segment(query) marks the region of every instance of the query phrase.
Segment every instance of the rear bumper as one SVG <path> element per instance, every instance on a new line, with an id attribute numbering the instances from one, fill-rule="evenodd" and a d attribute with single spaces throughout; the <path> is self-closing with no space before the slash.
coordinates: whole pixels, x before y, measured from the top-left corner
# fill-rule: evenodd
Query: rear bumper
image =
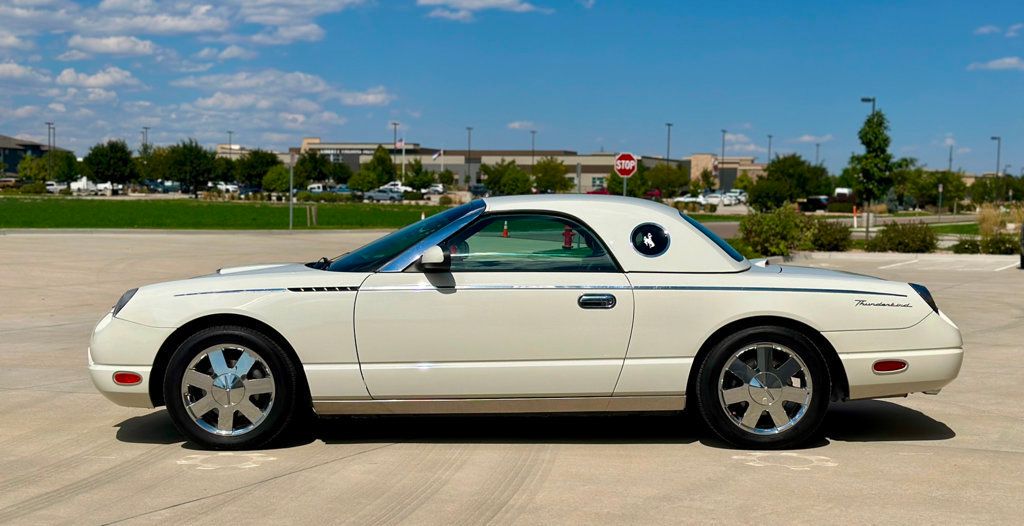
<path id="1" fill-rule="evenodd" d="M 936 392 L 951 382 L 959 373 L 963 359 L 963 348 L 957 348 L 903 351 L 893 351 L 839 354 L 846 372 L 850 388 L 849 399 L 859 399 L 898 396 L 916 392 Z M 879 360 L 903 360 L 909 365 L 904 370 L 894 373 L 877 373 L 873 371 L 872 365 Z"/>

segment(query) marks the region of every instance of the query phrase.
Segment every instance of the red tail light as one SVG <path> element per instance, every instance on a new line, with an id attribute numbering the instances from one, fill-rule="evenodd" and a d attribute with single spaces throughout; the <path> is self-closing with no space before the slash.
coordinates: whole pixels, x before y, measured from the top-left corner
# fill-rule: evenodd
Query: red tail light
<path id="1" fill-rule="evenodd" d="M 891 373 L 898 373 L 908 368 L 908 363 L 902 360 L 879 360 L 874 363 L 872 367 L 874 372 L 882 374 Z"/>
<path id="2" fill-rule="evenodd" d="M 142 382 L 142 376 L 138 373 L 123 371 L 118 371 L 113 374 L 113 382 L 118 385 L 130 386 L 136 385 Z"/>

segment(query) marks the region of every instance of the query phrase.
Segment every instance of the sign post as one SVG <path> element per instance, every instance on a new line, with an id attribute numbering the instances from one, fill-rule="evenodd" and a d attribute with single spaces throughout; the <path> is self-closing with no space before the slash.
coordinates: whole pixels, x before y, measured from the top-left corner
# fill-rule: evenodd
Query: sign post
<path id="1" fill-rule="evenodd" d="M 627 182 L 629 178 L 635 174 L 638 168 L 638 159 L 631 153 L 624 152 L 616 155 L 614 162 L 614 170 L 623 180 L 623 196 L 626 196 Z"/>

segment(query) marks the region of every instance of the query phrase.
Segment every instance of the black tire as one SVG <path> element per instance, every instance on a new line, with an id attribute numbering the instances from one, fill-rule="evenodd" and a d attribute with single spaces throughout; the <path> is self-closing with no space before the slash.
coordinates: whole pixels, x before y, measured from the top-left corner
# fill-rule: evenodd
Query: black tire
<path id="1" fill-rule="evenodd" d="M 166 407 L 176 427 L 189 441 L 210 449 L 254 449 L 264 447 L 282 437 L 283 433 L 291 427 L 299 427 L 311 411 L 304 385 L 300 379 L 296 365 L 276 342 L 260 332 L 242 326 L 218 326 L 200 330 L 184 341 L 171 356 L 165 376 L 163 385 Z M 218 345 L 246 347 L 258 354 L 273 380 L 274 391 L 264 417 L 249 430 L 234 436 L 216 434 L 200 426 L 200 422 L 195 421 L 186 409 L 182 386 L 183 377 L 193 359 L 205 350 Z M 245 400 L 258 402 L 257 395 L 249 396 L 246 392 Z M 220 409 L 209 412 L 207 418 L 213 418 Z"/>
<path id="2" fill-rule="evenodd" d="M 816 438 L 830 402 L 831 384 L 830 373 L 822 353 L 810 339 L 798 331 L 778 326 L 763 326 L 744 329 L 730 335 L 715 344 L 700 365 L 694 390 L 698 411 L 709 428 L 718 436 L 730 444 L 743 448 L 758 449 L 784 449 L 798 447 Z M 740 402 L 727 406 L 719 384 L 726 381 L 738 382 L 740 377 L 722 371 L 732 360 L 734 354 L 760 343 L 773 344 L 791 351 L 804 362 L 805 368 L 793 382 L 802 381 L 809 373 L 811 385 L 809 400 L 803 413 L 790 427 L 781 426 L 773 427 L 771 414 L 750 402 Z M 759 432 L 746 429 L 736 421 L 754 406 L 763 420 L 753 428 L 768 428 Z M 800 405 L 776 400 L 790 416 L 799 414 Z M 780 367 L 784 351 L 771 351 L 775 364 Z M 760 396 L 762 391 L 755 389 L 756 394 Z M 743 415 L 737 414 L 744 407 Z"/>

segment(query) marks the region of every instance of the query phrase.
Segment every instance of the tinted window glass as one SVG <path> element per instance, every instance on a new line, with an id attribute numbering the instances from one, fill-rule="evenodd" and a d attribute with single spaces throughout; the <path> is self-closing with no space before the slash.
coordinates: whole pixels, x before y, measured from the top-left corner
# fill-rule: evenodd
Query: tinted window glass
<path id="1" fill-rule="evenodd" d="M 680 212 L 680 216 L 699 230 L 707 237 L 711 240 L 736 261 L 740 262 L 744 261 L 744 257 L 730 245 L 715 234 L 702 224 L 687 215 Z"/>
<path id="2" fill-rule="evenodd" d="M 327 270 L 343 272 L 370 272 L 378 270 L 383 265 L 420 241 L 476 208 L 482 208 L 485 203 L 481 200 L 476 200 L 429 217 L 370 243 L 361 248 L 340 257 L 331 263 Z"/>
<path id="3" fill-rule="evenodd" d="M 485 218 L 448 240 L 441 246 L 452 254 L 452 272 L 483 271 L 585 272 L 617 272 L 617 267 L 605 248 L 590 230 L 573 221 L 559 217 L 539 215 L 506 215 Z"/>

